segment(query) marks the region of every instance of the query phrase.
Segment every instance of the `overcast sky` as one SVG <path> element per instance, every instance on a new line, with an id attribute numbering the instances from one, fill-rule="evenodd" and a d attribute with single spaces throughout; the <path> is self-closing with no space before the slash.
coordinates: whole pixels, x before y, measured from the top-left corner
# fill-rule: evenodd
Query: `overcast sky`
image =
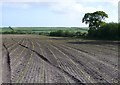
<path id="1" fill-rule="evenodd" d="M 85 13 L 99 11 L 104 11 L 108 14 L 109 18 L 105 20 L 107 21 L 105 22 L 118 22 L 118 1 L 120 0 L 1 0 L 0 3 L 0 23 L 1 23 L 0 26 L 61 26 L 78 27 L 89 26 L 82 23 L 82 17 L 83 17 Z"/>

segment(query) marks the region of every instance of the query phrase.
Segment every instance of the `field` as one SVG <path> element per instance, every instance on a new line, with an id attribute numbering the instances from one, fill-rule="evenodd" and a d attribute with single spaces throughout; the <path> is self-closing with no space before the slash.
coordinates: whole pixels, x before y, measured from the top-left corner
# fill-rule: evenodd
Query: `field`
<path id="1" fill-rule="evenodd" d="M 84 27 L 12 27 L 15 31 L 19 32 L 30 33 L 34 33 L 32 32 L 37 33 L 41 33 L 39 32 L 46 33 L 50 33 L 52 31 L 63 30 L 65 30 L 63 31 L 68 30 L 72 32 L 76 32 L 79 31 L 83 32 L 87 32 L 88 29 Z M 11 32 L 12 30 L 7 27 L 2 27 L 4 28 L 0 28 L 0 32 Z"/>
<path id="2" fill-rule="evenodd" d="M 4 82 L 21 83 L 117 83 L 118 81 L 118 73 L 120 70 L 118 70 L 118 42 L 114 41 L 104 41 L 88 40 L 76 39 L 59 37 L 59 38 L 55 37 L 51 37 L 32 35 L 4 35 L 2 36 L 3 42 L 2 50 L 3 56 L 3 80 Z"/>

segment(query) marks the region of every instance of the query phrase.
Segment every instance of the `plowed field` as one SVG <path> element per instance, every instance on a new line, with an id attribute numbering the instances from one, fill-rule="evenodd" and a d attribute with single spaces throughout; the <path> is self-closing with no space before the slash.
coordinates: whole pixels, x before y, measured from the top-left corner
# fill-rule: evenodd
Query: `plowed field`
<path id="1" fill-rule="evenodd" d="M 49 37 L 33 35 L 3 35 L 2 39 L 3 39 L 2 53 L 3 63 L 3 82 L 22 83 L 117 83 L 118 81 L 118 72 L 120 72 L 120 70 L 118 70 L 118 42 L 109 41 L 105 41 L 85 40 L 77 39 L 65 38 Z"/>

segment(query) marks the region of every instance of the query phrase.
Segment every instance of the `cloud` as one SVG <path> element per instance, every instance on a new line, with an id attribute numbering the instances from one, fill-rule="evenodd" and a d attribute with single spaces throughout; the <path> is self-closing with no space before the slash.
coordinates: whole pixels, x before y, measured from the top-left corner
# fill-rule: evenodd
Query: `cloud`
<path id="1" fill-rule="evenodd" d="M 2 3 L 2 6 L 5 7 L 14 8 L 18 8 L 27 9 L 31 7 L 31 6 L 33 6 L 28 3 L 20 3 L 12 2 L 8 3 L 9 2 L 5 3 Z"/>
<path id="2" fill-rule="evenodd" d="M 118 4 L 119 0 L 1 0 L 0 2 L 64 2 L 62 3 L 69 2 L 75 2 L 73 1 L 78 2 L 86 2 L 84 3 L 89 2 L 109 2 L 113 4 Z"/>
<path id="3" fill-rule="evenodd" d="M 8 5 L 12 7 L 18 7 L 25 8 L 25 9 L 30 7 L 34 5 L 35 7 L 35 5 L 39 5 L 39 6 L 43 4 L 49 7 L 51 11 L 57 12 L 60 13 L 71 13 L 69 12 L 81 13 L 92 12 L 98 10 L 103 10 L 103 9 L 99 7 L 95 7 L 97 8 L 87 6 L 85 7 L 81 4 L 84 2 L 90 2 L 91 0 L 80 0 L 82 1 L 78 0 L 19 0 L 21 1 L 17 0 L 3 0 L 1 1 L 5 4 L 3 5 Z M 94 1 L 95 1 L 97 0 L 92 0 Z"/>
<path id="4" fill-rule="evenodd" d="M 87 3 L 92 2 L 90 3 L 101 2 L 107 2 L 115 6 L 119 6 L 118 5 L 119 0 L 1 0 L 0 2 L 7 3 L 11 3 L 20 4 L 18 3 L 25 4 L 30 4 L 31 2 L 34 3 L 41 4 L 42 3 L 51 4 L 51 3 L 55 4 L 55 3 L 59 4 L 63 4 L 63 5 L 67 4 L 70 5 L 68 4 L 74 5 L 76 3 Z"/>
<path id="5" fill-rule="evenodd" d="M 91 5 L 92 4 L 99 2 L 97 3 L 102 2 L 107 2 L 116 7 L 118 5 L 118 1 L 120 0 L 0 0 L 5 4 L 3 5 L 8 5 L 12 7 L 20 7 L 24 9 L 27 9 L 33 6 L 33 7 L 35 6 L 39 6 L 43 5 L 47 7 L 48 7 L 48 8 L 51 12 L 61 14 L 65 16 L 69 19 L 72 19 L 81 18 L 79 17 L 81 13 L 82 14 L 90 12 L 94 12 L 100 10 L 105 11 L 105 5 L 104 7 L 100 6 L 96 6 L 96 7 L 88 5 L 89 6 L 84 6 L 83 2 L 84 3 L 89 3 L 89 1 Z"/>
<path id="6" fill-rule="evenodd" d="M 63 14 L 70 19 L 77 19 L 81 17 L 78 17 L 82 14 L 90 12 L 94 12 L 98 10 L 104 11 L 105 10 L 101 7 L 100 6 L 96 7 L 86 6 L 82 5 L 83 2 L 79 2 L 78 4 L 77 0 L 64 0 L 66 1 L 59 0 L 59 1 L 52 3 L 51 3 L 49 7 L 51 11 L 55 12 L 56 13 L 61 14 L 62 13 Z"/>
<path id="7" fill-rule="evenodd" d="M 119 0 L 107 0 L 108 2 L 117 7 L 118 7 L 118 4 Z"/>

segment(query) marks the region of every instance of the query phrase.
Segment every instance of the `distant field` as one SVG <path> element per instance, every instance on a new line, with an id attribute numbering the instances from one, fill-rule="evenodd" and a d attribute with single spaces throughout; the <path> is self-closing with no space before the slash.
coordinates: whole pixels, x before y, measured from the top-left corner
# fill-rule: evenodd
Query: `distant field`
<path id="1" fill-rule="evenodd" d="M 29 32 L 33 32 L 37 33 L 42 32 L 47 32 L 48 33 L 52 31 L 63 30 L 68 30 L 72 32 L 82 31 L 80 32 L 84 33 L 82 32 L 87 32 L 88 29 L 84 27 L 14 27 L 12 28 L 16 31 Z M 0 32 L 7 32 L 5 31 L 9 32 L 12 30 L 7 27 L 2 27 L 4 28 L 0 28 Z"/>

